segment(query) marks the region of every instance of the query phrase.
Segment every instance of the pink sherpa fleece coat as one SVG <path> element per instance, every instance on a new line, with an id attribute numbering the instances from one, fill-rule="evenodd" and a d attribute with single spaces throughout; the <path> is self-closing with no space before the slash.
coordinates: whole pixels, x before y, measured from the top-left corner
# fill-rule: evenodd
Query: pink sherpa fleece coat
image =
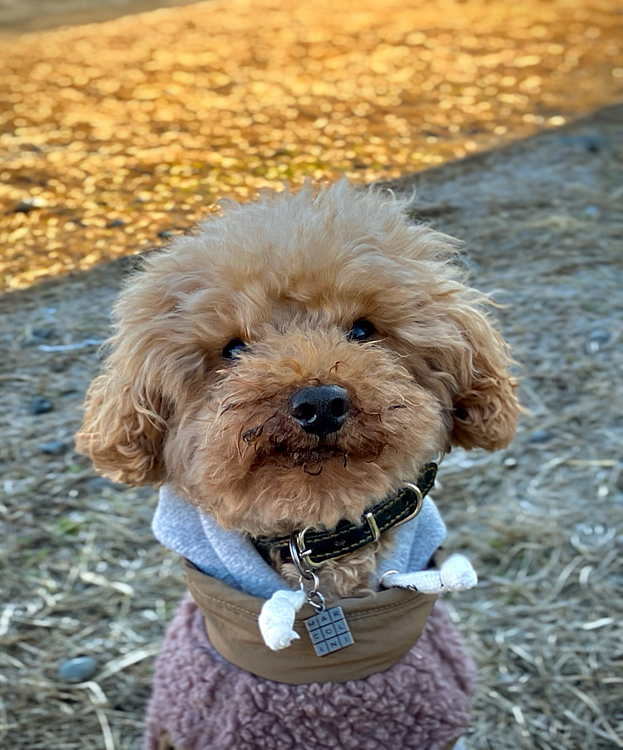
<path id="1" fill-rule="evenodd" d="M 473 687 L 475 670 L 443 606 L 436 604 L 419 641 L 400 661 L 388 669 L 363 679 L 342 683 L 293 685 L 269 681 L 232 665 L 216 652 L 207 638 L 203 617 L 191 597 L 187 594 L 168 629 L 156 669 L 153 692 L 146 718 L 145 750 L 158 750 L 161 734 L 168 732 L 171 747 L 181 750 L 329 750 L 444 750 L 466 731 L 469 719 L 468 703 Z"/>

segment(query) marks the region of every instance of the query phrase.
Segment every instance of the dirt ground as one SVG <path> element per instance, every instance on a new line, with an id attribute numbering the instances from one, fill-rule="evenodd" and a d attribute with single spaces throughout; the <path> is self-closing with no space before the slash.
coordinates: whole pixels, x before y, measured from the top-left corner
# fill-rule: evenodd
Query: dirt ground
<path id="1" fill-rule="evenodd" d="M 477 589 L 448 598 L 448 605 L 481 669 L 469 747 L 473 750 L 513 749 L 604 750 L 623 746 L 623 556 L 622 410 L 623 396 L 623 106 L 617 106 L 566 127 L 394 183 L 396 191 L 417 189 L 417 216 L 464 240 L 464 259 L 472 269 L 474 283 L 500 303 L 499 318 L 518 362 L 524 413 L 515 444 L 501 454 L 455 452 L 443 464 L 435 497 L 451 531 L 448 547 L 466 552 L 482 579 Z M 0 453 L 4 483 L 0 500 L 0 541 L 4 602 L 0 618 L 0 746 L 20 750 L 137 748 L 154 660 L 165 626 L 184 588 L 177 560 L 152 540 L 149 524 L 157 495 L 150 489 L 127 489 L 97 478 L 87 460 L 74 453 L 72 438 L 79 422 L 81 400 L 98 367 L 97 344 L 107 336 L 110 305 L 132 261 L 125 259 L 0 298 L 2 442 Z M 93 656 L 100 666 L 92 677 L 75 685 L 59 679 L 58 666 L 74 656 Z"/>

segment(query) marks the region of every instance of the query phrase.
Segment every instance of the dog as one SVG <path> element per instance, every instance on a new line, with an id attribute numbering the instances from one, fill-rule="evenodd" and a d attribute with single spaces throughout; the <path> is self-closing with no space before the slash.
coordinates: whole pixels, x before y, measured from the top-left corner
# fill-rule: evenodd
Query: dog
<path id="1" fill-rule="evenodd" d="M 145 259 L 145 266 L 124 287 L 114 309 L 114 329 L 103 371 L 91 384 L 77 446 L 102 474 L 122 483 L 162 487 L 154 528 L 157 538 L 183 556 L 190 591 L 169 629 L 156 671 L 145 742 L 148 749 L 212 750 L 297 747 L 442 749 L 452 747 L 467 727 L 473 667 L 435 594 L 471 587 L 476 579 L 467 560 L 453 555 L 438 571 L 431 560 L 445 538 L 445 527 L 427 493 L 433 482 L 439 457 L 455 446 L 493 451 L 507 446 L 515 433 L 518 403 L 508 347 L 489 319 L 487 298 L 466 283 L 454 239 L 408 219 L 404 204 L 387 191 L 356 188 L 343 181 L 316 190 L 309 183 L 297 192 L 267 193 L 251 204 L 224 203 L 223 213 Z M 333 646 L 318 655 L 310 622 L 317 616 L 329 623 Z"/>

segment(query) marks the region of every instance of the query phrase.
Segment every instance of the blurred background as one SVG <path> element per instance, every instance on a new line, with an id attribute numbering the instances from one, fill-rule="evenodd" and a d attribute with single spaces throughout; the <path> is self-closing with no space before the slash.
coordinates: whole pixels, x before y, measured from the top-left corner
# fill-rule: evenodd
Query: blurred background
<path id="1" fill-rule="evenodd" d="M 552 127 L 620 99 L 623 88 L 623 15 L 617 0 L 503 3 L 492 0 L 385 0 L 375 4 L 366 0 L 321 0 L 308 4 L 293 0 L 237 0 L 203 3 L 125 17 L 108 22 L 16 37 L 8 33 L 72 19 L 83 22 L 133 10 L 122 2 L 88 3 L 84 0 L 1 0 L 0 19 L 5 35 L 0 45 L 0 125 L 2 156 L 0 179 L 1 242 L 5 249 L 0 268 L 0 279 L 6 289 L 25 287 L 36 279 L 151 247 L 195 222 L 223 194 L 246 199 L 256 189 L 286 180 L 299 184 L 305 177 L 334 179 L 343 175 L 360 182 L 394 178 Z"/>
<path id="2" fill-rule="evenodd" d="M 0 448 L 0 746 L 23 750 L 138 748 L 154 660 L 164 628 L 185 588 L 176 558 L 154 542 L 149 529 L 157 491 L 122 487 L 99 477 L 72 445 L 84 395 L 99 366 L 97 350 L 109 333 L 110 309 L 123 280 L 141 254 L 162 246 L 216 209 L 222 195 L 248 201 L 262 188 L 345 177 L 361 185 L 381 180 L 412 201 L 412 215 L 462 239 L 473 283 L 501 303 L 496 315 L 517 359 L 524 413 L 515 443 L 503 454 L 457 453 L 445 459 L 435 497 L 450 529 L 449 549 L 465 551 L 481 575 L 479 588 L 448 599 L 448 607 L 480 665 L 480 679 L 468 743 L 471 750 L 608 750 L 623 746 L 623 554 L 623 416 L 623 266 L 623 10 L 617 0 L 435 0 L 218 0 L 190 5 L 134 0 L 0 0 Z"/>

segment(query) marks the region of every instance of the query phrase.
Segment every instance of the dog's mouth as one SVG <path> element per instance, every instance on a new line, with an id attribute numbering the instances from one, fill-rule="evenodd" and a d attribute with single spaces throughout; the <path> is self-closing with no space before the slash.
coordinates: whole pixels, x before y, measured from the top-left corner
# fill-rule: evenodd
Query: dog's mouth
<path id="1" fill-rule="evenodd" d="M 336 460 L 340 462 L 345 468 L 348 464 L 348 453 L 343 449 L 337 446 L 321 444 L 311 448 L 301 449 L 290 449 L 286 443 L 278 443 L 265 452 L 263 456 L 265 460 L 272 460 L 282 466 L 289 468 L 302 468 L 304 472 L 311 475 L 320 474 L 326 462 Z"/>
<path id="2" fill-rule="evenodd" d="M 286 441 L 265 444 L 256 447 L 256 454 L 252 470 L 269 464 L 282 469 L 300 470 L 311 476 L 322 474 L 324 465 L 331 464 L 346 468 L 351 464 L 359 460 L 367 462 L 373 462 L 379 458 L 386 446 L 383 442 L 376 445 L 368 444 L 366 450 L 354 450 L 350 447 L 341 445 L 336 439 L 335 443 L 321 442 L 313 446 L 294 445 Z"/>
<path id="3" fill-rule="evenodd" d="M 387 446 L 386 436 L 378 418 L 370 419 L 361 411 L 355 416 L 367 424 L 352 425 L 342 428 L 320 438 L 307 434 L 303 430 L 295 429 L 289 420 L 280 420 L 276 415 L 257 426 L 244 430 L 240 436 L 240 441 L 253 449 L 255 454 L 250 467 L 251 471 L 271 465 L 276 468 L 293 470 L 302 469 L 305 473 L 313 476 L 321 473 L 325 464 L 330 464 L 346 468 L 356 461 L 373 462 L 379 458 Z"/>

